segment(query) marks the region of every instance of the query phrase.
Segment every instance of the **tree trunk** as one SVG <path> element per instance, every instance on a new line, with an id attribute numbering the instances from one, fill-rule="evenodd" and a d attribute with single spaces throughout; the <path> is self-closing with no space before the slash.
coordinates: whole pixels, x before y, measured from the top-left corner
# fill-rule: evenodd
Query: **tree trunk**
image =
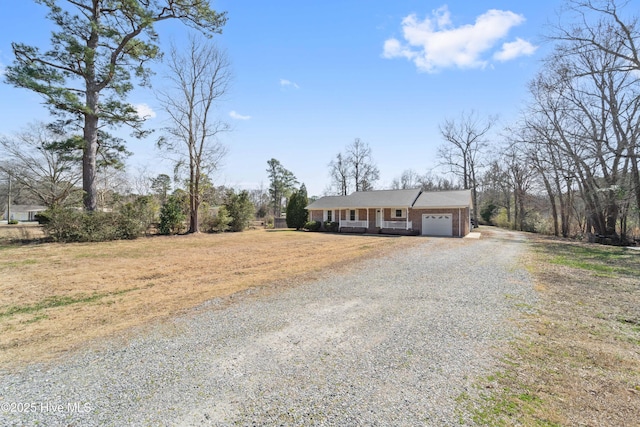
<path id="1" fill-rule="evenodd" d="M 559 183 L 559 180 L 557 179 L 556 183 L 558 191 L 559 191 L 558 196 L 560 204 L 560 213 L 561 223 L 562 237 L 569 238 L 570 230 L 570 207 L 573 206 L 573 199 L 572 195 L 571 182 L 567 179 L 566 186 L 567 191 L 565 196 L 562 193 L 562 189 Z"/>
<path id="2" fill-rule="evenodd" d="M 85 144 L 83 152 L 83 178 L 84 206 L 87 211 L 94 211 L 98 208 L 96 175 L 98 170 L 96 165 L 98 145 L 98 118 L 96 114 L 85 114 L 84 131 L 84 138 Z M 90 111 L 96 111 L 98 97 L 97 93 L 92 94 L 87 93 L 87 103 Z"/>
<path id="3" fill-rule="evenodd" d="M 192 170 L 190 176 L 189 191 L 190 213 L 190 220 L 189 233 L 198 233 L 199 231 L 198 217 L 199 203 L 198 185 L 197 178 Z"/>
<path id="4" fill-rule="evenodd" d="M 95 9 L 92 21 L 96 24 L 92 28 L 90 37 L 87 41 L 87 48 L 92 53 L 86 54 L 86 91 L 85 95 L 86 101 L 86 111 L 84 114 L 84 134 L 83 134 L 85 145 L 83 151 L 83 178 L 84 206 L 86 210 L 91 212 L 97 210 L 98 206 L 98 195 L 96 178 L 97 172 L 98 131 L 99 113 L 99 88 L 96 83 L 95 61 L 92 55 L 99 45 L 99 35 L 97 29 L 101 18 Z"/>
<path id="5" fill-rule="evenodd" d="M 478 209 L 477 192 L 475 183 L 474 179 L 474 184 L 472 190 L 472 194 L 473 216 L 473 228 L 478 228 L 479 226 L 478 219 Z"/>
<path id="6" fill-rule="evenodd" d="M 545 188 L 547 192 L 551 208 L 554 231 L 554 236 L 559 236 L 559 232 L 558 213 L 556 202 L 556 197 L 554 193 L 550 182 L 546 175 L 541 171 L 540 171 L 544 184 Z"/>
<path id="7" fill-rule="evenodd" d="M 636 200 L 636 206 L 638 214 L 638 220 L 640 223 L 640 172 L 638 168 L 638 160 L 634 150 L 630 148 L 629 150 L 629 154 L 631 161 L 631 165 L 632 185 L 634 189 L 634 193 Z"/>
<path id="8" fill-rule="evenodd" d="M 526 217 L 525 212 L 525 204 L 524 206 L 525 199 L 524 194 L 525 196 L 525 190 L 519 187 L 518 192 L 520 193 L 518 198 L 519 200 L 519 216 L 520 214 L 519 223 L 519 229 L 520 231 L 524 231 L 525 217 Z"/>

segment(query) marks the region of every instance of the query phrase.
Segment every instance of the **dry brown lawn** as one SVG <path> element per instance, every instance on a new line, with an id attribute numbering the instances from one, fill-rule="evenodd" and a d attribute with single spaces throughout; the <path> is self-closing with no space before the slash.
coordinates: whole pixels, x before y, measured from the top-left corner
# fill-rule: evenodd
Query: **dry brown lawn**
<path id="1" fill-rule="evenodd" d="M 9 225 L 5 223 L 0 224 L 0 245 L 15 242 L 26 241 L 32 241 L 36 239 L 43 239 L 45 236 L 41 226 L 36 222 L 24 222 L 22 223 Z"/>
<path id="2" fill-rule="evenodd" d="M 0 366 L 8 367 L 52 359 L 100 338 L 126 335 L 132 328 L 173 316 L 211 299 L 228 296 L 255 287 L 271 289 L 299 284 L 316 276 L 324 269 L 340 268 L 360 258 L 378 256 L 392 249 L 416 244 L 420 239 L 408 237 L 385 237 L 296 232 L 288 230 L 254 230 L 241 233 L 142 238 L 138 240 L 79 244 L 37 244 L 0 247 Z"/>
<path id="3" fill-rule="evenodd" d="M 530 235 L 532 250 L 523 261 L 532 273 L 540 299 L 536 307 L 522 307 L 531 311 L 522 327 L 524 334 L 508 348 L 503 371 L 489 377 L 487 382 L 479 386 L 490 392 L 484 406 L 476 415 L 481 425 L 566 426 L 640 426 L 640 252 L 629 249 L 592 245 L 548 237 Z"/>

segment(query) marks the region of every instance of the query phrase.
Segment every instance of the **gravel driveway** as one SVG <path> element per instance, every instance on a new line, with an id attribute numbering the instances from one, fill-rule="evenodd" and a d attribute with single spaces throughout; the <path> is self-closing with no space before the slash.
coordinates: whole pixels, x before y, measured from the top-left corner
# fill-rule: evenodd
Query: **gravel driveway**
<path id="1" fill-rule="evenodd" d="M 111 342 L 52 365 L 30 366 L 18 372 L 0 371 L 0 425 L 113 425 L 336 425 L 431 425 L 438 426 L 470 424 L 469 417 L 456 404 L 456 398 L 466 391 L 472 392 L 474 379 L 491 373 L 500 354 L 497 348 L 515 333 L 513 319 L 520 317 L 519 306 L 535 303 L 535 293 L 526 272 L 518 264 L 518 257 L 527 247 L 520 235 L 496 230 L 495 235 L 479 239 L 422 239 L 417 247 L 365 262 L 336 273 L 327 272 L 308 283 L 272 292 L 258 291 L 228 300 L 215 300 L 174 321 L 154 327 L 126 343 Z"/>

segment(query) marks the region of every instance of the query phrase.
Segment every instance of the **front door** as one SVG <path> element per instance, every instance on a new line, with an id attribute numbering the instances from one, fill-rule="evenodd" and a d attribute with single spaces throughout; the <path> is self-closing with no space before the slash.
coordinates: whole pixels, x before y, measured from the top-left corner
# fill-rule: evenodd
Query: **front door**
<path id="1" fill-rule="evenodd" d="M 382 213 L 381 209 L 377 209 L 376 212 L 376 221 L 375 226 L 379 228 L 382 226 Z"/>

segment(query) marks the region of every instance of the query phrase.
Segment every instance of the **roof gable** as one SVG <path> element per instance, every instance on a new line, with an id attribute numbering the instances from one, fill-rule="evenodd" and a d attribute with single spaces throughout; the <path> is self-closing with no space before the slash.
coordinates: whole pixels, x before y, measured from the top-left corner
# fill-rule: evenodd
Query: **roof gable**
<path id="1" fill-rule="evenodd" d="M 418 197 L 413 206 L 413 208 L 463 208 L 471 206 L 471 190 L 458 190 L 456 191 L 444 191 L 424 192 Z"/>

